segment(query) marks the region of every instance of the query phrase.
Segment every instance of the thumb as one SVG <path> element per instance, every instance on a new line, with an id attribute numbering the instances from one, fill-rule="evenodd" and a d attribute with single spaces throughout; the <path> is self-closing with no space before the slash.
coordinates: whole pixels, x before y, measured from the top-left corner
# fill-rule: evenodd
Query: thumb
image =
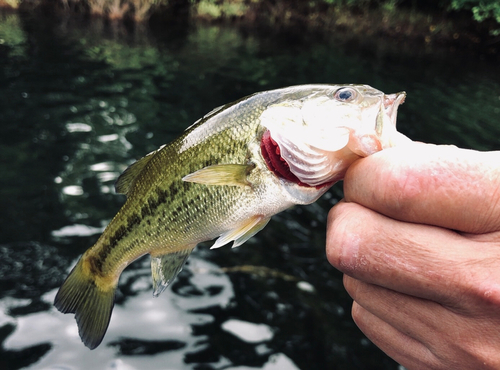
<path id="1" fill-rule="evenodd" d="M 412 142 L 404 145 L 389 148 L 357 161 L 349 167 L 344 180 L 344 193 L 346 201 L 355 202 L 394 219 L 410 222 L 428 224 L 470 233 L 486 233 L 500 230 L 500 151 L 484 152 L 462 149 L 452 146 L 436 145 Z"/>

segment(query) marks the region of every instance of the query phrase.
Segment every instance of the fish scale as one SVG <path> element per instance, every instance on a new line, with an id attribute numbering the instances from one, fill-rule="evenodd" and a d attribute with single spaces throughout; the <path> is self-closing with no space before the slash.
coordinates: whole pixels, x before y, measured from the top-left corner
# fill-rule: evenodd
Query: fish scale
<path id="1" fill-rule="evenodd" d="M 132 164 L 117 180 L 116 191 L 127 195 L 127 200 L 93 246 L 84 253 L 57 293 L 54 304 L 62 313 L 74 313 L 82 342 L 92 350 L 100 344 L 108 327 L 114 303 L 114 297 L 120 274 L 129 264 L 146 253 L 151 255 L 154 296 L 158 295 L 173 281 L 197 243 L 219 237 L 212 248 L 217 248 L 232 241 L 234 246 L 239 246 L 264 227 L 272 216 L 296 204 L 308 204 L 314 202 L 336 181 L 340 179 L 353 161 L 392 145 L 401 138 L 395 127 L 397 106 L 404 100 L 404 93 L 388 95 L 366 85 L 304 85 L 258 93 L 215 109 L 189 127 L 178 139 Z"/>

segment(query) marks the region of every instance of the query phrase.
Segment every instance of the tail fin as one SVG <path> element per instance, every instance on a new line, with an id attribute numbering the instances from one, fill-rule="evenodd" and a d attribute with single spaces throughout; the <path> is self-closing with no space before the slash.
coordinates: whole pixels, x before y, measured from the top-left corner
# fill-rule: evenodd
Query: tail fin
<path id="1" fill-rule="evenodd" d="M 115 286 L 105 290 L 97 284 L 94 277 L 82 268 L 83 263 L 81 258 L 59 290 L 55 298 L 54 304 L 57 309 L 63 313 L 74 313 L 79 330 L 79 334 L 83 342 L 88 348 L 93 349 L 97 347 L 101 342 L 107 330 L 114 304 Z"/>

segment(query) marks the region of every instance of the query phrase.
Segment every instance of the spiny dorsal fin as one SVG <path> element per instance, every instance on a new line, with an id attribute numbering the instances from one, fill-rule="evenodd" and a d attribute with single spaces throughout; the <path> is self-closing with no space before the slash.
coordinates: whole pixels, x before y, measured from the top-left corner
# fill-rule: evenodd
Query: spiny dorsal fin
<path id="1" fill-rule="evenodd" d="M 189 247 L 187 248 L 176 252 L 155 256 L 151 255 L 151 266 L 154 292 L 153 293 L 154 297 L 158 297 L 174 279 L 182 269 L 185 262 L 190 255 L 194 248 L 195 247 Z"/>
<path id="2" fill-rule="evenodd" d="M 245 242 L 261 230 L 266 226 L 270 219 L 259 215 L 256 215 L 251 217 L 243 223 L 234 229 L 228 231 L 220 235 L 220 236 L 211 248 L 212 249 L 218 248 L 234 240 L 232 248 L 239 246 Z"/>
<path id="3" fill-rule="evenodd" d="M 191 182 L 208 185 L 218 185 L 241 186 L 249 186 L 250 184 L 247 179 L 247 175 L 255 166 L 251 164 L 244 165 L 242 164 L 221 164 L 219 165 L 214 165 L 205 167 L 202 169 L 183 177 L 182 180 L 187 182 Z"/>
<path id="4" fill-rule="evenodd" d="M 148 154 L 144 157 L 138 160 L 132 164 L 120 175 L 115 183 L 115 191 L 120 194 L 128 194 L 129 190 L 131 189 L 135 179 L 136 179 L 143 169 L 149 162 L 153 157 L 155 153 L 156 153 L 163 148 L 161 148 Z"/>

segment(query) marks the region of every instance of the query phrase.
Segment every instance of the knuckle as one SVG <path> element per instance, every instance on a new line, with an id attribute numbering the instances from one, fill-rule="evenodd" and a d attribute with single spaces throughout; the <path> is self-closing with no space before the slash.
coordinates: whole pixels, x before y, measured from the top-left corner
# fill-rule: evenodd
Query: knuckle
<path id="1" fill-rule="evenodd" d="M 498 263 L 498 258 L 486 259 L 480 258 L 473 262 L 469 261 L 458 268 L 456 283 L 455 296 L 454 298 L 460 302 L 459 307 L 471 313 L 477 313 L 479 310 L 485 314 L 492 313 L 497 313 L 500 308 L 500 285 L 498 282 L 500 277 L 496 270 L 496 266 L 492 265 Z"/>
<path id="2" fill-rule="evenodd" d="M 483 281 L 479 281 L 473 284 L 466 284 L 464 288 L 468 296 L 472 297 L 476 304 L 478 304 L 485 308 L 489 307 L 494 309 L 497 313 L 500 306 L 500 288 L 497 282 L 488 279 Z"/>
<path id="3" fill-rule="evenodd" d="M 340 203 L 333 208 L 329 213 L 328 217 L 327 236 L 327 258 L 330 264 L 342 271 L 346 272 L 349 268 L 350 263 L 347 263 L 346 256 L 351 254 L 346 251 L 352 248 L 353 242 L 356 238 L 355 235 L 357 235 L 355 224 L 356 217 L 355 213 L 357 206 L 353 204 L 345 203 Z"/>
<path id="4" fill-rule="evenodd" d="M 336 206 L 330 211 L 327 232 L 327 242 L 326 249 L 328 262 L 339 270 L 347 274 L 354 276 L 362 270 L 368 269 L 369 252 L 370 246 L 376 241 L 375 228 L 372 212 L 357 204 L 353 203 L 343 203 Z"/>

